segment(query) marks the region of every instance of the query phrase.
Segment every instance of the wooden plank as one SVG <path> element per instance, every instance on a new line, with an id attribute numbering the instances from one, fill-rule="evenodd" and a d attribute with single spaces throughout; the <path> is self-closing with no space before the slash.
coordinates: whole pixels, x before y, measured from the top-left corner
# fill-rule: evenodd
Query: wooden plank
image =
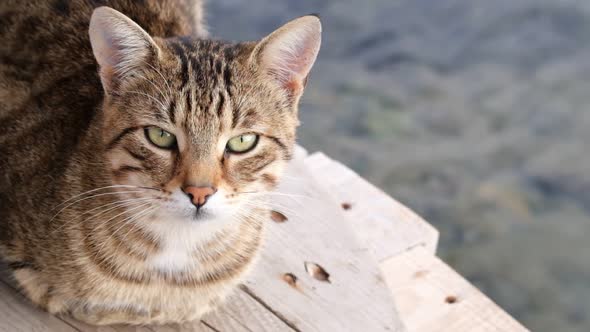
<path id="1" fill-rule="evenodd" d="M 116 326 L 92 326 L 81 322 L 74 319 L 70 317 L 63 316 L 58 318 L 80 331 L 89 332 L 131 332 L 128 330 L 121 329 Z"/>
<path id="2" fill-rule="evenodd" d="M 99 326 L 92 326 L 76 320 L 70 317 L 60 317 L 65 321 L 79 330 L 85 332 L 217 332 L 217 330 L 213 329 L 203 322 L 196 322 L 181 324 L 173 324 L 157 326 L 156 325 L 150 326 L 137 326 L 121 325 Z"/>
<path id="3" fill-rule="evenodd" d="M 133 326 L 120 324 L 107 326 L 94 326 L 76 320 L 71 317 L 59 317 L 64 321 L 82 331 L 87 332 L 215 332 L 220 330 L 214 329 L 204 322 L 199 321 L 197 322 L 189 322 L 181 324 L 154 325 L 148 326 Z"/>
<path id="4" fill-rule="evenodd" d="M 272 203 L 276 209 L 287 217 L 286 221 L 279 223 L 271 221 L 268 226 L 265 245 L 258 265 L 245 283 L 247 292 L 260 303 L 267 308 L 294 330 L 301 331 L 403 331 L 402 326 L 389 291 L 382 278 L 376 262 L 358 241 L 349 227 L 350 223 L 337 202 L 332 200 L 307 170 L 303 162 L 297 158 L 290 165 L 286 175 Z M 316 279 L 305 270 L 305 261 L 320 264 L 330 275 L 329 282 Z M 284 277 L 289 272 L 298 279 L 294 286 L 285 281 Z"/>
<path id="5" fill-rule="evenodd" d="M 435 253 L 438 240 L 438 231 L 415 213 L 376 187 L 342 164 L 331 159 L 319 151 L 305 158 L 305 164 L 314 176 L 317 183 L 321 184 L 337 201 L 344 205 L 346 214 L 350 217 L 352 228 L 366 249 L 379 261 L 392 257 L 408 249 L 419 245 L 425 247 L 428 252 Z"/>
<path id="6" fill-rule="evenodd" d="M 37 331 L 41 332 L 50 331 L 58 331 L 71 332 L 78 331 L 57 318 L 34 307 L 21 295 L 16 292 L 8 285 L 0 280 L 0 331 L 13 332 L 26 332 Z"/>
<path id="7" fill-rule="evenodd" d="M 159 332 L 219 332 L 219 330 L 214 329 L 204 322 L 188 322 L 190 323 L 176 324 L 171 324 L 160 326 L 146 326 L 150 331 Z"/>
<path id="8" fill-rule="evenodd" d="M 181 329 L 178 327 L 172 327 L 164 326 L 160 327 L 144 326 L 134 326 L 118 324 L 117 325 L 101 326 L 96 326 L 87 324 L 68 316 L 60 316 L 59 318 L 65 322 L 81 331 L 88 332 L 152 332 L 156 331 L 161 332 L 184 331 L 198 331 L 209 332 L 210 330 L 203 329 L 199 329 L 199 323 L 197 323 L 195 328 L 193 328 L 191 323 L 191 329 Z"/>
<path id="9" fill-rule="evenodd" d="M 366 245 L 367 249 L 379 260 L 387 281 L 394 294 L 402 320 L 408 331 L 435 331 L 443 329 L 447 331 L 525 331 L 527 330 L 468 282 L 444 263 L 434 256 L 438 239 L 438 233 L 434 228 L 413 212 L 372 185 L 351 170 L 321 153 L 316 153 L 306 158 L 306 164 L 319 182 L 342 203 L 349 204 L 346 211 L 351 215 L 356 232 Z"/>
<path id="10" fill-rule="evenodd" d="M 223 307 L 220 308 L 215 312 L 205 316 L 203 320 L 216 331 L 229 332 L 266 332 L 283 331 L 288 332 L 293 330 L 280 319 L 267 309 L 255 300 L 243 290 L 239 289 L 228 299 Z"/>
<path id="11" fill-rule="evenodd" d="M 406 327 L 409 332 L 429 332 L 434 331 L 473 332 L 477 331 L 494 332 L 505 331 L 516 332 L 528 330 L 520 324 L 461 276 L 439 259 L 422 247 L 416 247 L 408 251 L 382 262 L 381 266 L 386 280 L 395 297 L 399 312 Z"/>

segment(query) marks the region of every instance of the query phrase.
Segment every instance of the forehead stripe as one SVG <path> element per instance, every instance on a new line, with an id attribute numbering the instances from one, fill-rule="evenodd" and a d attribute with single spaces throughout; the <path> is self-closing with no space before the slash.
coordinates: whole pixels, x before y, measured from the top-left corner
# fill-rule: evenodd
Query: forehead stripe
<path id="1" fill-rule="evenodd" d="M 228 64 L 226 64 L 224 70 L 223 74 L 224 84 L 229 96 L 231 97 L 232 95 L 231 91 L 232 79 L 232 75 Z"/>
<path id="2" fill-rule="evenodd" d="M 192 101 L 193 93 L 194 90 L 192 89 L 187 89 L 189 90 L 185 91 L 186 97 L 186 109 L 185 107 L 186 113 L 185 111 L 186 115 L 185 119 L 188 115 L 192 113 L 193 109 Z"/>
<path id="3" fill-rule="evenodd" d="M 223 93 L 221 91 L 219 94 L 219 98 L 217 110 L 217 115 L 220 120 L 223 116 L 223 114 L 225 103 L 225 97 Z"/>
<path id="4" fill-rule="evenodd" d="M 186 55 L 186 51 L 183 46 L 179 43 L 173 42 L 174 43 L 170 43 L 172 47 L 178 56 L 181 63 L 181 76 L 182 82 L 180 87 L 179 90 L 183 90 L 186 85 L 187 85 L 189 80 L 188 63 L 188 59 Z"/>
<path id="5" fill-rule="evenodd" d="M 171 98 L 171 101 L 168 110 L 168 116 L 170 120 L 170 122 L 174 124 L 176 121 L 175 122 L 176 104 L 176 100 L 173 98 Z"/>
<path id="6" fill-rule="evenodd" d="M 232 126 L 231 124 L 232 129 L 236 127 L 239 121 L 240 117 L 240 111 L 239 107 L 236 107 L 232 109 Z"/>

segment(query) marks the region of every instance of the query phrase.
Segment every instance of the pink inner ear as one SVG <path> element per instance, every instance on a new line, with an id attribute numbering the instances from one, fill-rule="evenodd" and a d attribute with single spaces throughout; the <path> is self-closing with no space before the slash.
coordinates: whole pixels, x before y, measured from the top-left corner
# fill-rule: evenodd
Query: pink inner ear
<path id="1" fill-rule="evenodd" d="M 110 36 L 103 32 L 104 36 L 104 43 L 101 51 L 103 54 L 103 56 L 104 66 L 109 66 L 115 68 L 122 62 L 123 58 L 123 54 L 126 50 L 122 46 L 123 41 L 118 40 L 115 36 Z"/>
<path id="2" fill-rule="evenodd" d="M 295 45 L 299 49 L 293 50 L 289 50 L 294 53 L 285 52 L 284 57 L 283 70 L 279 78 L 284 88 L 296 94 L 300 93 L 305 86 L 306 79 L 315 59 L 315 46 L 313 38 L 306 38 L 305 42 L 300 41 L 302 45 Z"/>
<path id="3" fill-rule="evenodd" d="M 263 49 L 263 66 L 267 69 L 269 73 L 275 77 L 280 85 L 293 97 L 297 97 L 301 95 L 308 75 L 317 55 L 319 49 L 321 28 L 316 18 L 302 18 L 289 23 L 281 29 L 270 35 L 267 43 Z"/>
<path id="4" fill-rule="evenodd" d="M 139 67 L 151 52 L 158 50 L 150 36 L 139 26 L 130 19 L 122 14 L 112 9 L 105 7 L 100 7 L 94 11 L 90 21 L 89 34 L 91 44 L 94 55 L 100 67 L 100 75 L 103 86 L 107 92 L 112 91 L 119 84 L 124 81 L 128 74 Z"/>
<path id="5" fill-rule="evenodd" d="M 286 89 L 293 92 L 295 94 L 297 94 L 301 92 L 302 89 L 303 91 L 304 85 L 298 80 L 292 80 L 287 82 L 282 86 Z"/>
<path id="6" fill-rule="evenodd" d="M 299 40 L 293 45 L 283 45 L 287 48 L 281 50 L 275 64 L 276 68 L 276 73 L 283 86 L 288 89 L 293 90 L 302 88 L 303 82 L 309 71 L 315 59 L 313 38 L 306 38 L 306 40 Z"/>

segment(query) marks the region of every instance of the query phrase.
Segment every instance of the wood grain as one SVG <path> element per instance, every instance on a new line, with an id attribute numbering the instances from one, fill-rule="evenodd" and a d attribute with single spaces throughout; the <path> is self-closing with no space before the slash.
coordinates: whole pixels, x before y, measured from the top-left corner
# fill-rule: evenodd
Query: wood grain
<path id="1" fill-rule="evenodd" d="M 352 228 L 359 239 L 375 258 L 380 261 L 396 255 L 410 248 L 420 245 L 433 254 L 436 250 L 438 239 L 438 231 L 415 213 L 376 187 L 342 164 L 329 158 L 321 152 L 317 152 L 308 156 L 305 160 L 305 164 L 315 178 L 332 196 L 339 204 L 350 218 Z"/>
<path id="2" fill-rule="evenodd" d="M 0 280 L 0 331 L 13 332 L 28 332 L 62 331 L 67 332 L 78 331 L 59 319 L 32 306 L 24 297 L 16 292 L 8 285 Z"/>
<path id="3" fill-rule="evenodd" d="M 245 283 L 249 292 L 260 303 L 269 308 L 289 326 L 296 331 L 402 331 L 403 327 L 398 317 L 394 303 L 380 273 L 377 263 L 355 236 L 350 226 L 351 222 L 339 206 L 306 169 L 305 164 L 298 159 L 292 162 L 273 202 L 277 210 L 288 218 L 285 222 L 277 223 L 269 220 L 267 239 L 258 265 L 250 278 Z M 305 270 L 305 262 L 312 262 L 320 265 L 330 274 L 329 282 L 314 278 Z M 294 287 L 283 279 L 286 273 L 291 273 L 298 279 Z"/>
<path id="4" fill-rule="evenodd" d="M 401 317 L 409 332 L 451 331 L 456 332 L 473 332 L 477 331 L 494 332 L 506 331 L 510 332 L 529 331 L 520 324 L 461 276 L 438 258 L 434 256 L 423 247 L 416 247 L 408 251 L 384 261 L 381 265 L 385 278 L 395 297 Z"/>
<path id="5" fill-rule="evenodd" d="M 283 331 L 288 332 L 293 330 L 270 311 L 254 300 L 251 296 L 241 289 L 238 289 L 226 302 L 226 304 L 215 312 L 208 315 L 203 319 L 206 323 L 217 331 L 228 332 L 232 331 L 241 332 L 266 332 Z"/>

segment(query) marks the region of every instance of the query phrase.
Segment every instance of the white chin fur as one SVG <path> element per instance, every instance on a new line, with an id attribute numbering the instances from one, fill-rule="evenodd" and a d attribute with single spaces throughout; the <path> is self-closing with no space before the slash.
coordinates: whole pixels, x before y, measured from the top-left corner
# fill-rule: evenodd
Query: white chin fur
<path id="1" fill-rule="evenodd" d="M 164 206 L 148 220 L 139 221 L 142 227 L 153 235 L 160 243 L 162 250 L 157 254 L 148 259 L 147 264 L 155 270 L 165 273 L 171 273 L 183 271 L 194 268 L 195 260 L 193 255 L 198 246 L 207 242 L 225 228 L 239 221 L 235 214 L 237 209 L 224 203 L 223 194 L 219 192 L 212 196 L 205 206 L 203 217 L 195 218 L 196 209 L 183 193 L 173 193 L 171 201 Z"/>

